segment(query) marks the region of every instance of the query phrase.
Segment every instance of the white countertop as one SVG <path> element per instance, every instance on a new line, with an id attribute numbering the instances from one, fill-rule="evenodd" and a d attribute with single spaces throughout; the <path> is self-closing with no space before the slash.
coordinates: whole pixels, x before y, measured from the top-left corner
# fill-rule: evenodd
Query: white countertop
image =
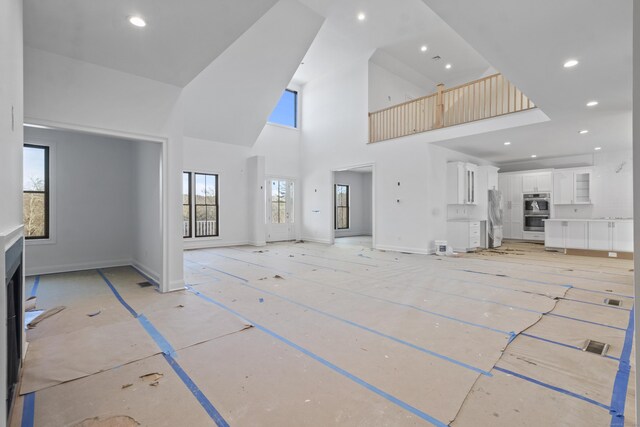
<path id="1" fill-rule="evenodd" d="M 542 221 L 578 221 L 601 222 L 629 222 L 633 221 L 633 218 L 613 218 L 609 219 L 601 218 L 586 218 L 582 219 L 578 218 L 566 219 L 559 219 L 553 218 L 555 219 L 546 219 Z"/>

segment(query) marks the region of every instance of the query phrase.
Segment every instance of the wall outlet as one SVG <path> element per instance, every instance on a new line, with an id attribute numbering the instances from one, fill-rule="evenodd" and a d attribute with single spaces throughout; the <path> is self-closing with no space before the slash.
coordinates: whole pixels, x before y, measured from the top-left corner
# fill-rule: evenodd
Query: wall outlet
<path id="1" fill-rule="evenodd" d="M 617 252 L 608 252 L 608 257 L 612 257 L 617 258 Z"/>

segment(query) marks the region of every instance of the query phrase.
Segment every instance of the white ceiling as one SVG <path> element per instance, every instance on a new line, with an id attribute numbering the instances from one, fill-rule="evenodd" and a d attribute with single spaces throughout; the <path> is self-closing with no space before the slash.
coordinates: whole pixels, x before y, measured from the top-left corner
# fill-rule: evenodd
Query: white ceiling
<path id="1" fill-rule="evenodd" d="M 377 49 L 412 68 L 428 80 L 446 84 L 478 78 L 490 65 L 444 22 L 420 0 L 342 0 L 338 1 L 322 0 L 300 0 L 326 16 L 325 23 L 294 76 L 294 82 L 302 85 L 365 55 L 369 56 Z M 357 21 L 356 16 L 361 12 L 366 15 L 365 21 Z M 454 65 L 451 70 L 445 70 L 444 66 L 448 61 Z M 421 53 L 420 48 L 425 43 L 429 48 L 426 53 Z M 435 55 L 440 55 L 443 59 L 437 62 L 430 59 Z"/>
<path id="2" fill-rule="evenodd" d="M 456 1 L 422 0 L 430 7 L 496 68 L 502 72 L 540 107 L 550 118 L 549 122 L 444 141 L 437 144 L 499 163 L 505 163 L 527 159 L 534 153 L 540 158 L 579 154 L 593 153 L 595 147 L 602 147 L 602 151 L 631 148 L 632 68 L 632 0 L 605 2 L 598 0 L 539 0 L 528 2 L 508 0 L 462 0 Z M 580 65 L 567 70 L 562 65 L 570 57 L 580 61 Z M 597 107 L 589 108 L 584 105 L 592 99 L 600 101 Z M 581 129 L 588 129 L 589 133 L 583 136 L 577 132 Z M 506 141 L 513 143 L 507 147 L 502 144 Z"/>
<path id="3" fill-rule="evenodd" d="M 275 4 L 278 0 L 103 0 L 24 0 L 24 30 L 25 44 L 32 47 L 182 87 L 208 65 Z M 133 27 L 126 19 L 131 15 L 142 15 L 147 22 L 145 29 Z"/>

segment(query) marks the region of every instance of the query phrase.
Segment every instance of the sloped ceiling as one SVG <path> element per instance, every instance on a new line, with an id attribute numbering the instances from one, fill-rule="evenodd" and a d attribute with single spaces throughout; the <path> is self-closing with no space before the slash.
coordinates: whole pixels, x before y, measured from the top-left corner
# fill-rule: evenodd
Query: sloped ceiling
<path id="1" fill-rule="evenodd" d="M 536 154 L 538 158 L 593 153 L 595 147 L 601 147 L 603 151 L 631 148 L 632 64 L 632 0 L 605 2 L 598 0 L 539 0 L 527 2 L 508 0 L 460 0 L 455 2 L 438 0 L 422 0 L 489 62 L 504 74 L 549 116 L 550 122 L 446 141 L 440 145 L 500 163 L 522 160 Z M 573 58 L 580 62 L 578 66 L 569 69 L 562 67 L 565 61 Z M 598 100 L 600 105 L 590 108 L 585 105 L 590 100 Z M 579 135 L 580 129 L 586 129 L 590 133 Z M 506 140 L 512 143 L 507 147 L 503 145 Z"/>
<path id="2" fill-rule="evenodd" d="M 271 8 L 277 0 L 107 0 L 24 0 L 24 39 L 27 46 L 182 87 L 188 83 Z M 148 25 L 143 29 L 132 26 L 126 19 L 132 15 L 142 15 Z"/>
<path id="3" fill-rule="evenodd" d="M 247 146 L 254 144 L 272 111 L 322 25 L 324 18 L 296 0 L 281 0 L 183 89 L 182 99 L 185 110 L 185 136 Z"/>

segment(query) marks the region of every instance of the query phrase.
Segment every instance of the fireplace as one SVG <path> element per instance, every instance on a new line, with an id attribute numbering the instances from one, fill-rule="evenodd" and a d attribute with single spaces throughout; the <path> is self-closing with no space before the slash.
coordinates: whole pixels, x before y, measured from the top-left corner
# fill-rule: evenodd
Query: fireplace
<path id="1" fill-rule="evenodd" d="M 23 240 L 20 237 L 5 253 L 5 277 L 7 312 L 6 326 L 7 328 L 7 386 L 6 403 L 7 415 L 9 415 L 12 403 L 16 393 L 16 387 L 18 382 L 21 362 L 23 332 L 24 328 L 23 321 L 22 305 L 23 295 L 23 286 L 22 282 L 23 278 L 22 263 Z"/>

